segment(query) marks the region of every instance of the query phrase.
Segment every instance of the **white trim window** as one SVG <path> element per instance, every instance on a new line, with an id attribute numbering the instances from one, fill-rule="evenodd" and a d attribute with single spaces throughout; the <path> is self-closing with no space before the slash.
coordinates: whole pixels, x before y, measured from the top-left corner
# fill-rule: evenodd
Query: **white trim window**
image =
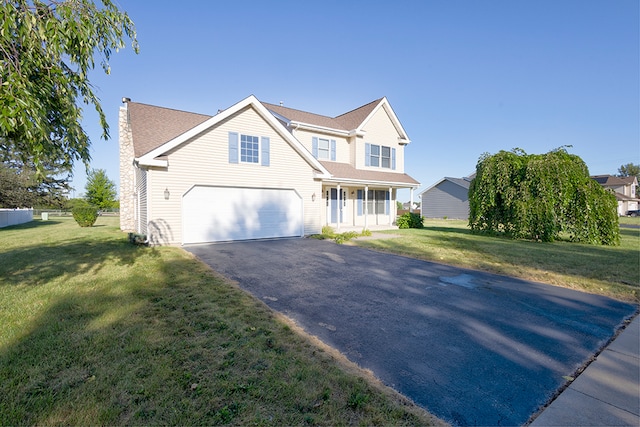
<path id="1" fill-rule="evenodd" d="M 318 154 L 317 158 L 320 159 L 324 159 L 329 160 L 330 158 L 330 139 L 318 138 Z"/>
<path id="2" fill-rule="evenodd" d="M 246 163 L 259 163 L 259 137 L 250 135 L 240 134 L 240 161 Z"/>
<path id="3" fill-rule="evenodd" d="M 260 164 L 263 166 L 270 166 L 270 138 L 266 136 L 261 137 L 244 134 L 240 134 L 236 132 L 229 132 L 228 145 L 229 163 L 241 163 Z"/>
<path id="4" fill-rule="evenodd" d="M 312 154 L 316 159 L 323 160 L 327 160 L 336 161 L 336 140 L 325 138 L 316 137 L 312 137 Z"/>
<path id="5" fill-rule="evenodd" d="M 378 167 L 395 170 L 396 168 L 396 148 L 392 148 L 392 147 L 366 143 L 365 146 L 365 166 Z"/>

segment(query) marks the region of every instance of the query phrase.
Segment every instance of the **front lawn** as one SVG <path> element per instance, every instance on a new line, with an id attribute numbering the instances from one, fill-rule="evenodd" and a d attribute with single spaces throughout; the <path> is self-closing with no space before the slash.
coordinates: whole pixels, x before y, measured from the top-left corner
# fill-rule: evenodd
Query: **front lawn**
<path id="1" fill-rule="evenodd" d="M 148 248 L 132 246 L 118 228 L 117 218 L 100 217 L 93 228 L 80 228 L 70 217 L 34 222 L 0 230 L 0 425 L 215 425 L 219 424 L 264 425 L 424 425 L 441 423 L 309 337 L 232 284 L 213 273 L 179 247 Z"/>
<path id="2" fill-rule="evenodd" d="M 628 301 L 639 301 L 640 279 L 640 229 L 620 227 L 621 245 L 616 247 L 588 245 L 561 241 L 550 243 L 543 243 L 471 234 L 466 221 L 452 220 L 424 220 L 425 228 L 387 231 L 401 238 L 373 240 L 353 240 L 355 245 L 417 258 L 527 279 L 609 296 Z M 629 218 L 628 223 L 633 224 L 636 218 Z"/>

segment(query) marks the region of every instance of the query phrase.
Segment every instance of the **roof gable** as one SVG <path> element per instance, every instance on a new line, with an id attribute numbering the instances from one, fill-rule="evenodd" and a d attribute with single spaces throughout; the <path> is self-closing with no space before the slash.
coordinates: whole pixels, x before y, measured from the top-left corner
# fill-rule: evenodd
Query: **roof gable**
<path id="1" fill-rule="evenodd" d="M 277 118 L 260 103 L 255 96 L 252 95 L 224 110 L 171 139 L 159 145 L 138 158 L 139 164 L 159 166 L 157 158 L 164 155 L 188 141 L 192 138 L 224 121 L 236 113 L 248 107 L 252 108 L 281 135 L 284 140 L 314 168 L 324 177 L 328 177 L 329 173 L 322 165 L 300 142 L 287 131 Z"/>
<path id="2" fill-rule="evenodd" d="M 444 182 L 448 181 L 463 188 L 467 190 L 470 188 L 470 184 L 472 179 L 471 177 L 458 178 L 450 177 L 444 177 L 435 183 L 419 193 L 418 192 L 418 197 L 425 193 L 437 187 Z"/>
<path id="3" fill-rule="evenodd" d="M 407 144 L 411 142 L 407 134 L 389 103 L 385 96 L 381 99 L 378 102 L 371 110 L 367 116 L 358 127 L 357 130 L 358 132 L 362 132 L 367 124 L 381 108 L 384 109 L 392 123 L 399 135 L 398 142 L 402 144 Z"/>
<path id="4" fill-rule="evenodd" d="M 329 130 L 339 131 L 343 133 L 362 133 L 365 125 L 375 114 L 380 108 L 384 108 L 397 131 L 399 135 L 399 141 L 406 144 L 410 142 L 407 135 L 385 96 L 348 112 L 335 117 L 330 117 L 294 109 L 274 104 L 264 103 L 265 107 L 273 113 L 285 121 L 287 125 L 306 125 L 311 127 L 322 128 Z"/>

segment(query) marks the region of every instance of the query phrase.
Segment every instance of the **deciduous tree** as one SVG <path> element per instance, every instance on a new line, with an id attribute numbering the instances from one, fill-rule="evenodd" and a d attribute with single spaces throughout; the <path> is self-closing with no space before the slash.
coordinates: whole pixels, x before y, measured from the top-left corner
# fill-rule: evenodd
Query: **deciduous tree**
<path id="1" fill-rule="evenodd" d="M 524 238 L 543 241 L 554 241 L 563 232 L 573 241 L 612 245 L 619 244 L 619 230 L 615 196 L 603 188 L 590 178 L 587 166 L 578 156 L 567 153 L 564 147 L 542 155 L 529 155 L 517 148 L 510 152 L 502 151 L 494 155 L 485 154 L 480 158 L 476 168 L 476 176 L 470 184 L 469 195 L 470 213 L 469 224 L 473 232 L 503 233 L 516 238 Z"/>
<path id="2" fill-rule="evenodd" d="M 633 176 L 637 177 L 640 182 L 640 165 L 631 163 L 629 163 L 625 165 L 621 165 L 619 169 L 618 170 L 618 177 L 626 177 Z"/>
<path id="3" fill-rule="evenodd" d="M 108 209 L 114 206 L 116 194 L 116 184 L 108 178 L 105 170 L 101 169 L 92 169 L 87 176 L 87 182 L 85 188 L 85 199 L 91 204 L 100 209 Z"/>
<path id="4" fill-rule="evenodd" d="M 135 27 L 128 15 L 120 10 L 109 0 L 102 0 L 98 6 L 92 0 L 3 0 L 0 5 L 0 136 L 14 153 L 21 155 L 24 161 L 32 161 L 41 173 L 44 160 L 55 159 L 69 165 L 79 159 L 88 166 L 90 158 L 90 139 L 81 126 L 82 108 L 78 102 L 93 106 L 98 114 L 104 138 L 108 137 L 109 128 L 98 98 L 89 80 L 88 74 L 94 67 L 94 56 L 99 55 L 102 68 L 109 74 L 109 60 L 113 51 L 124 47 L 124 39 L 128 37 L 137 52 Z"/>

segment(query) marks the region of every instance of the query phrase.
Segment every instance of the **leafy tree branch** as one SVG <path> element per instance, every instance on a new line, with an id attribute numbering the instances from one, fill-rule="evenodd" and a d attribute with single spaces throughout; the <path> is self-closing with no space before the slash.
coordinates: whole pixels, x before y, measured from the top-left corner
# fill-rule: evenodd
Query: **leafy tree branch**
<path id="1" fill-rule="evenodd" d="M 102 69 L 109 74 L 109 60 L 112 54 L 125 47 L 124 39 L 129 38 L 136 53 L 138 48 L 134 23 L 125 12 L 120 11 L 111 0 L 101 0 L 100 6 L 89 0 L 42 1 L 38 0 L 3 0 L 0 7 L 0 138 L 25 160 L 33 161 L 39 173 L 43 172 L 43 160 L 54 158 L 62 162 L 71 164 L 79 159 L 89 168 L 91 140 L 81 126 L 83 109 L 77 102 L 92 106 L 98 114 L 105 140 L 109 135 L 109 128 L 99 100 L 88 77 L 89 73 L 95 66 L 94 57 L 99 56 Z"/>

